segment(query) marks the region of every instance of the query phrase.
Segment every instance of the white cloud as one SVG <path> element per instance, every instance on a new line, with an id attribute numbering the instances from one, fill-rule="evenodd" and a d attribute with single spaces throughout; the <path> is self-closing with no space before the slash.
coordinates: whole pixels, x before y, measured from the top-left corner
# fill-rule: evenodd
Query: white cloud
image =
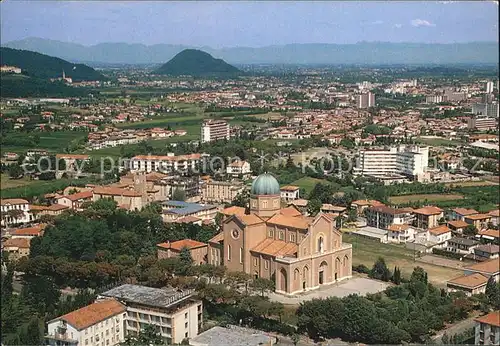
<path id="1" fill-rule="evenodd" d="M 393 27 L 398 29 L 401 28 L 402 28 L 402 24 L 394 24 Z"/>
<path id="2" fill-rule="evenodd" d="M 432 23 L 427 20 L 421 19 L 415 19 L 410 21 L 411 25 L 415 27 L 422 27 L 420 26 L 432 27 L 436 25 Z"/>

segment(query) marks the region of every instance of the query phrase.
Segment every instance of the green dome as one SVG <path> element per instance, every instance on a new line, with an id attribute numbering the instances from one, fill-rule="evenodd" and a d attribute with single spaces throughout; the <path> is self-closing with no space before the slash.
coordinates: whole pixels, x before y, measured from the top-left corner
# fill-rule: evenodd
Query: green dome
<path id="1" fill-rule="evenodd" d="M 256 195 L 280 195 L 280 187 L 278 181 L 270 173 L 265 173 L 258 176 L 253 182 L 251 188 L 251 194 Z"/>

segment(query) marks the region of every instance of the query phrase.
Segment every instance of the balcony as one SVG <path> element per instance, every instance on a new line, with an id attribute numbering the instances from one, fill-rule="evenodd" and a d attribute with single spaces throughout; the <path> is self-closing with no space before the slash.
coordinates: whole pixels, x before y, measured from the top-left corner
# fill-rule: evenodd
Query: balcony
<path id="1" fill-rule="evenodd" d="M 69 334 L 67 333 L 61 333 L 55 332 L 54 334 L 48 335 L 45 336 L 45 339 L 54 340 L 56 341 L 56 344 L 61 345 L 69 345 L 78 344 L 78 340 L 77 340 L 70 338 Z"/>

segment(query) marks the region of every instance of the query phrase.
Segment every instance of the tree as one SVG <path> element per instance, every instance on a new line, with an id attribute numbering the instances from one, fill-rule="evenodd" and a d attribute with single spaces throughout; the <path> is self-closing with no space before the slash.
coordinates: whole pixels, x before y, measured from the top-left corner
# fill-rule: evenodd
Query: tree
<path id="1" fill-rule="evenodd" d="M 177 188 L 173 191 L 172 196 L 172 200 L 177 201 L 185 201 L 186 199 L 186 194 L 183 188 Z"/>
<path id="2" fill-rule="evenodd" d="M 152 324 L 147 324 L 144 329 L 143 329 L 136 335 L 132 334 L 128 334 L 124 342 L 119 345 L 123 346 L 149 346 L 166 345 L 166 342 L 158 332 L 159 326 L 151 325 Z"/>
<path id="3" fill-rule="evenodd" d="M 463 234 L 469 236 L 474 236 L 476 235 L 478 231 L 476 227 L 475 226 L 471 224 L 471 225 L 466 226 L 463 231 Z"/>
<path id="4" fill-rule="evenodd" d="M 394 284 L 399 285 L 401 282 L 401 272 L 399 268 L 395 266 L 394 271 L 392 276 L 392 280 Z"/>
<path id="5" fill-rule="evenodd" d="M 179 255 L 179 267 L 177 271 L 176 270 L 176 274 L 181 275 L 185 275 L 188 273 L 194 262 L 190 251 L 188 247 L 183 247 L 180 252 Z"/>
<path id="6" fill-rule="evenodd" d="M 237 194 L 234 199 L 231 203 L 232 206 L 236 206 L 240 207 L 245 208 L 248 206 L 249 199 L 250 197 L 247 190 L 244 190 L 246 191 Z"/>
<path id="7" fill-rule="evenodd" d="M 9 177 L 13 179 L 17 179 L 21 177 L 23 174 L 23 170 L 20 165 L 19 165 L 15 163 L 10 165 L 9 164 L 8 171 Z"/>
<path id="8" fill-rule="evenodd" d="M 390 271 L 387 266 L 384 259 L 380 256 L 375 263 L 370 273 L 369 272 L 369 277 L 380 280 L 385 281 L 389 281 L 391 277 Z"/>
<path id="9" fill-rule="evenodd" d="M 263 278 L 258 277 L 258 278 L 253 279 L 252 283 L 249 285 L 254 289 L 260 291 L 262 297 L 264 297 L 265 293 L 270 291 L 274 289 L 274 282 L 270 280 Z"/>
<path id="10" fill-rule="evenodd" d="M 308 214 L 313 216 L 317 214 L 320 210 L 322 205 L 321 201 L 317 199 L 313 199 L 308 201 L 307 212 Z"/>
<path id="11" fill-rule="evenodd" d="M 493 277 L 493 276 L 488 279 L 485 293 L 488 298 L 488 301 L 494 309 L 500 309 L 500 283 L 496 283 Z"/>

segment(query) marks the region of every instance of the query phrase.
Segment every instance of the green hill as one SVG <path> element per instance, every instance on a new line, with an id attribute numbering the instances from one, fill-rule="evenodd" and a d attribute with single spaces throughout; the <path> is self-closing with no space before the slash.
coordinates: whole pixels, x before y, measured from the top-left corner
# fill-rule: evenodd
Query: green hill
<path id="1" fill-rule="evenodd" d="M 173 57 L 171 60 L 164 64 L 153 73 L 157 74 L 177 76 L 183 75 L 196 76 L 234 76 L 242 73 L 240 70 L 220 59 L 216 59 L 206 52 L 194 49 L 185 49 Z"/>
<path id="2" fill-rule="evenodd" d="M 105 80 L 107 78 L 92 68 L 83 64 L 74 64 L 59 58 L 54 57 L 30 51 L 13 49 L 4 47 L 0 47 L 0 65 L 16 66 L 22 69 L 23 73 L 31 77 L 43 79 L 57 78 L 62 76 L 63 70 L 67 77 L 71 77 L 75 81 Z"/>
<path id="3" fill-rule="evenodd" d="M 14 97 L 12 98 L 21 97 L 82 97 L 88 95 L 89 91 L 87 88 L 78 88 L 69 86 L 62 82 L 58 81 L 52 82 L 46 79 L 34 78 L 22 75 L 8 74 L 2 74 L 0 84 L 0 95 L 3 97 Z"/>

